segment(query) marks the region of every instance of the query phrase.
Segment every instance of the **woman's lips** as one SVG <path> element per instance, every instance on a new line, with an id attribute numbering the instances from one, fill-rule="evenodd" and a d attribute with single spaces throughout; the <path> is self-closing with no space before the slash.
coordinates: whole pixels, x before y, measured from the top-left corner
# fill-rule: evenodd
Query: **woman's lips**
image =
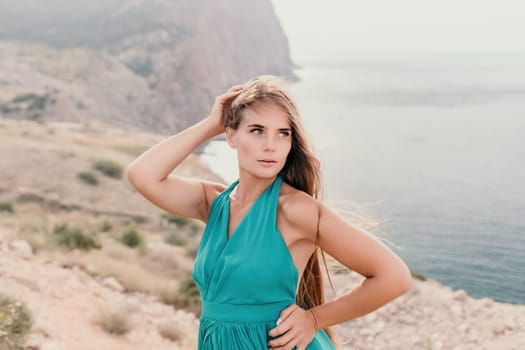
<path id="1" fill-rule="evenodd" d="M 263 165 L 268 166 L 274 165 L 272 164 L 278 163 L 274 160 L 268 159 L 261 159 L 263 160 L 259 160 L 257 161 Z"/>

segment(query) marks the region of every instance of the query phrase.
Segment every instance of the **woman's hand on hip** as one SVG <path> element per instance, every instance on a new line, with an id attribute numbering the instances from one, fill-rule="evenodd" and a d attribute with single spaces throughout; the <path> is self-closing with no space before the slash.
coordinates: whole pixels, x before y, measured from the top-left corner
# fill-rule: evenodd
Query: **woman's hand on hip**
<path id="1" fill-rule="evenodd" d="M 293 304 L 282 310 L 276 327 L 269 331 L 269 335 L 273 337 L 279 336 L 279 338 L 270 340 L 268 342 L 269 348 L 273 350 L 292 350 L 295 346 L 297 350 L 305 350 L 307 346 L 311 342 L 317 331 L 315 325 L 315 321 L 313 316 L 308 310 L 304 310 L 296 304 Z"/>

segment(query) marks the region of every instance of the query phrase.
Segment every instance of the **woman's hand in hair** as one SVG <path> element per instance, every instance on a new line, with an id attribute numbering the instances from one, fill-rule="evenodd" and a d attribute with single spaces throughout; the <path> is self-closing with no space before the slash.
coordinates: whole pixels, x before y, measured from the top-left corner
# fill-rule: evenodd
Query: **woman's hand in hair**
<path id="1" fill-rule="evenodd" d="M 269 348 L 273 350 L 290 350 L 295 348 L 298 350 L 305 350 L 306 348 L 311 342 L 317 332 L 316 325 L 316 321 L 314 315 L 307 310 L 303 309 L 296 304 L 293 304 L 282 310 L 276 327 L 270 330 L 268 334 L 272 337 L 280 337 L 269 341 L 268 342 Z"/>
<path id="2" fill-rule="evenodd" d="M 236 85 L 231 87 L 228 91 L 221 95 L 217 96 L 214 103 L 210 113 L 206 120 L 209 122 L 215 136 L 221 134 L 225 132 L 224 122 L 232 102 L 240 93 L 242 91 L 243 85 Z"/>

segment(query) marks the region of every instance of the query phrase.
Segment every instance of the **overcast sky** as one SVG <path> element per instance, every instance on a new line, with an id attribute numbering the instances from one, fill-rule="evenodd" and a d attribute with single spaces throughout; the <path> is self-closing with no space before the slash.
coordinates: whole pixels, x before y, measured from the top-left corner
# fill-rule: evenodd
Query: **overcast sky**
<path id="1" fill-rule="evenodd" d="M 436 50 L 458 50 L 525 51 L 525 1 L 511 0 L 394 0 L 388 1 L 358 0 L 328 0 L 316 1 L 294 0 L 272 0 L 275 10 L 288 37 L 292 52 L 314 48 L 328 50 L 332 49 L 403 50 L 411 49 Z"/>

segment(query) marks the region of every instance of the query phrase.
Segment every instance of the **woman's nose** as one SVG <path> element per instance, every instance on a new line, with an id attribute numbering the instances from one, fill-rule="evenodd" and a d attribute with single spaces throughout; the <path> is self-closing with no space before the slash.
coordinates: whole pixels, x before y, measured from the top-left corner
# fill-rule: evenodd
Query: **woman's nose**
<path id="1" fill-rule="evenodd" d="M 274 151 L 275 149 L 275 141 L 273 137 L 271 136 L 269 136 L 265 138 L 264 148 L 265 150 Z"/>

